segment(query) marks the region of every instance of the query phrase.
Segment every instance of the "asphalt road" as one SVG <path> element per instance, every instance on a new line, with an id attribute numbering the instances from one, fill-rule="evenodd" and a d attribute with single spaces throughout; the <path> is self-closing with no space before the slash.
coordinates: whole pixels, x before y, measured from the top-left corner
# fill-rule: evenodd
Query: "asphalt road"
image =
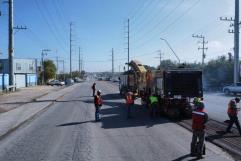
<path id="1" fill-rule="evenodd" d="M 94 114 L 93 97 L 91 97 L 91 83 L 87 82 L 80 85 L 71 92 L 66 95 L 59 100 L 44 113 L 35 119 L 27 123 L 22 127 L 10 135 L 0 142 L 0 161 L 88 161 L 88 160 L 95 161 L 167 161 L 194 160 L 196 159 L 189 156 L 190 149 L 191 133 L 174 123 L 170 122 L 164 118 L 160 118 L 153 120 L 148 117 L 146 109 L 137 104 L 133 112 L 133 119 L 127 120 L 126 115 L 124 100 L 120 98 L 118 94 L 117 86 L 106 82 L 97 82 L 97 89 L 101 89 L 103 93 L 104 104 L 102 108 L 102 119 L 99 123 L 94 122 Z M 230 156 L 220 149 L 212 144 L 207 143 L 207 154 L 204 160 L 215 161 L 220 161 L 233 160 Z"/>
<path id="2" fill-rule="evenodd" d="M 222 93 L 208 93 L 204 94 L 204 99 L 206 107 L 206 111 L 207 111 L 210 117 L 211 118 L 218 121 L 222 122 L 228 119 L 229 119 L 227 113 L 227 109 L 229 101 L 233 98 L 235 98 L 235 96 L 229 96 Z M 241 117 L 241 113 L 240 111 L 238 115 L 240 119 Z M 240 106 L 240 105 L 241 104 L 237 105 Z"/>

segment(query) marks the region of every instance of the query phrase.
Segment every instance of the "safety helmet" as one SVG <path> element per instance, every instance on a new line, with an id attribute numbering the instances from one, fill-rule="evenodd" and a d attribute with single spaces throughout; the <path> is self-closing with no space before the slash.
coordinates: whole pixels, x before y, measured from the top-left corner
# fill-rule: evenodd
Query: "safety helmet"
<path id="1" fill-rule="evenodd" d="M 240 98 L 236 97 L 235 100 L 238 104 L 240 102 Z"/>
<path id="2" fill-rule="evenodd" d="M 196 103 L 200 102 L 200 99 L 197 97 L 196 96 L 193 100 L 193 104 L 198 104 Z"/>
<path id="3" fill-rule="evenodd" d="M 101 90 L 98 90 L 97 93 L 101 94 Z"/>

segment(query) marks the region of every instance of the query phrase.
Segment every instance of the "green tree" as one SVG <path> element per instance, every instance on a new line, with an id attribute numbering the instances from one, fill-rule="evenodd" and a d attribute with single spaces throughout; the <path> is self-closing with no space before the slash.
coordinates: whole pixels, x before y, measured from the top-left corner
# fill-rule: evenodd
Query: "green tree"
<path id="1" fill-rule="evenodd" d="M 46 60 L 44 61 L 44 65 L 45 73 L 44 71 L 45 77 L 45 82 L 51 79 L 54 79 L 56 75 L 56 70 L 57 70 L 55 65 L 52 60 Z"/>
<path id="2" fill-rule="evenodd" d="M 204 86 L 215 87 L 221 87 L 228 84 L 232 83 L 233 79 L 233 61 L 228 60 L 225 56 L 221 56 L 217 58 L 217 59 L 209 61 L 205 66 L 203 71 L 204 77 Z"/>
<path id="3" fill-rule="evenodd" d="M 162 61 L 161 62 L 161 69 L 171 69 L 179 67 L 177 66 L 179 65 L 175 62 L 171 60 L 164 60 Z M 160 69 L 160 65 L 159 64 L 158 69 Z"/>
<path id="4" fill-rule="evenodd" d="M 156 68 L 151 66 L 145 65 L 144 64 L 145 69 L 150 70 L 155 70 Z"/>

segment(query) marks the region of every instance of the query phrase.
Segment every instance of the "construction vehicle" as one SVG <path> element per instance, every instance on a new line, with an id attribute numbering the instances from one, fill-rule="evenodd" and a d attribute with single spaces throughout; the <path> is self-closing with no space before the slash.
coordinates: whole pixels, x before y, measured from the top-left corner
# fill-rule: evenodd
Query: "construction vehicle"
<path id="1" fill-rule="evenodd" d="M 197 97 L 203 97 L 202 82 L 202 72 L 198 70 L 194 70 L 182 68 L 178 69 L 168 70 L 146 70 L 144 66 L 140 62 L 136 61 L 131 61 L 130 65 L 132 70 L 126 72 L 121 76 L 120 83 L 121 83 L 120 88 L 121 93 L 124 94 L 128 89 L 135 93 L 139 97 L 141 98 L 143 104 L 148 104 L 149 96 L 152 94 L 156 94 L 159 99 L 159 106 L 158 111 L 165 114 L 171 118 L 187 117 L 191 116 L 192 109 L 191 102 L 192 98 Z M 127 81 L 129 77 L 129 87 Z"/>
<path id="2" fill-rule="evenodd" d="M 159 112 L 163 113 L 170 117 L 170 118 L 189 117 L 191 116 L 192 110 L 191 99 L 195 97 L 203 97 L 202 82 L 202 72 L 198 70 L 182 69 L 177 69 L 173 70 L 163 70 L 151 71 L 147 72 L 147 85 L 146 89 L 147 89 L 146 93 L 144 97 L 142 97 L 143 102 L 148 102 L 146 101 L 151 94 L 156 94 L 159 98 Z"/>
<path id="3" fill-rule="evenodd" d="M 131 68 L 130 70 L 123 73 L 120 77 L 120 94 L 124 95 L 124 94 L 128 92 L 129 89 L 131 91 L 135 94 L 133 95 L 138 95 L 138 96 L 145 91 L 146 81 L 146 72 L 147 72 L 145 68 L 140 62 L 136 60 L 132 60 L 129 64 L 129 65 Z"/>

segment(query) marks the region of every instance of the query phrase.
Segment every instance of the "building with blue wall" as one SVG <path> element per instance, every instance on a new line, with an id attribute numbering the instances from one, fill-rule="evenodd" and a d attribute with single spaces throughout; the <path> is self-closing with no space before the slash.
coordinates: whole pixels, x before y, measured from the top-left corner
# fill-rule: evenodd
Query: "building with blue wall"
<path id="1" fill-rule="evenodd" d="M 16 85 L 17 88 L 27 87 L 29 86 L 33 86 L 37 85 L 37 60 L 35 59 L 14 59 L 13 63 L 14 75 L 14 81 Z M 9 82 L 8 83 L 9 77 L 8 75 L 9 71 L 9 63 L 8 59 L 0 59 L 0 90 L 7 86 Z"/>

